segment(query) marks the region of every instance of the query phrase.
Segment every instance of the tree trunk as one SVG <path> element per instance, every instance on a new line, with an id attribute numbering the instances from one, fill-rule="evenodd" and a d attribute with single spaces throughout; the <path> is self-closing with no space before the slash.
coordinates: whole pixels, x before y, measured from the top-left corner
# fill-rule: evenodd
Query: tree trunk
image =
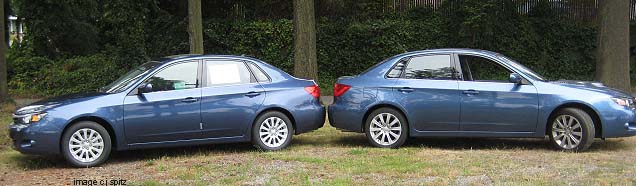
<path id="1" fill-rule="evenodd" d="M 188 12 L 189 24 L 188 29 L 190 40 L 190 53 L 195 54 L 204 54 L 203 43 L 203 32 L 202 21 L 201 4 L 201 0 L 188 0 Z"/>
<path id="2" fill-rule="evenodd" d="M 620 89 L 631 94 L 631 88 L 629 71 L 630 67 L 629 60 L 629 14 L 630 0 L 605 0 L 600 1 L 598 43 L 597 54 L 596 79 L 610 87 Z"/>
<path id="3" fill-rule="evenodd" d="M 5 39 L 5 22 L 6 16 L 4 11 L 4 7 L 5 3 L 4 0 L 0 0 L 0 15 L 4 16 L 0 20 L 0 33 L 0 102 L 3 102 L 9 99 L 8 93 L 7 70 L 7 66 L 5 57 L 6 55 L 6 47 L 7 43 Z"/>
<path id="4" fill-rule="evenodd" d="M 315 80 L 317 77 L 317 62 L 316 39 L 316 28 L 315 19 L 314 0 L 294 0 L 293 2 L 294 10 L 293 8 L 294 40 L 294 74 L 296 77 Z"/>

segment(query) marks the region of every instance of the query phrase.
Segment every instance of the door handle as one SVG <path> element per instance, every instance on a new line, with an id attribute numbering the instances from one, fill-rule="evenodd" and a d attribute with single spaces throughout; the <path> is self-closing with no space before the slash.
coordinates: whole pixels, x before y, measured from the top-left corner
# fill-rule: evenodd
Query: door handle
<path id="1" fill-rule="evenodd" d="M 412 92 L 415 90 L 409 87 L 404 87 L 402 88 L 397 89 L 401 92 L 407 93 Z"/>
<path id="2" fill-rule="evenodd" d="M 467 90 L 463 91 L 464 94 L 474 95 L 475 94 L 479 94 L 479 91 L 472 89 Z"/>
<path id="3" fill-rule="evenodd" d="M 183 99 L 182 102 L 186 103 L 190 103 L 198 101 L 197 99 L 192 97 L 190 97 Z"/>
<path id="4" fill-rule="evenodd" d="M 253 97 L 257 96 L 261 94 L 260 92 L 256 92 L 252 91 L 245 94 L 245 96 L 249 97 Z"/>

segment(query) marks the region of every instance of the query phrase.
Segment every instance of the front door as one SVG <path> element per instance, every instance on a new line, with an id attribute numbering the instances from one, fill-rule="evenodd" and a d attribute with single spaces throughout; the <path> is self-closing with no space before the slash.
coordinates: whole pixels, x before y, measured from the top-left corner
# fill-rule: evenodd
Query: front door
<path id="1" fill-rule="evenodd" d="M 462 55 L 458 55 L 462 70 L 463 81 L 459 81 L 459 89 L 461 92 L 461 131 L 507 132 L 534 132 L 536 128 L 538 111 L 538 96 L 536 88 L 531 84 L 524 80 L 522 84 L 518 84 L 509 82 L 509 74 L 514 72 L 492 59 L 478 56 Z"/>
<path id="2" fill-rule="evenodd" d="M 164 68 L 142 84 L 152 84 L 152 91 L 127 96 L 124 101 L 124 126 L 128 144 L 186 140 L 200 138 L 200 123 L 201 119 L 200 112 L 201 89 L 198 82 L 199 61 L 191 61 L 172 65 Z"/>

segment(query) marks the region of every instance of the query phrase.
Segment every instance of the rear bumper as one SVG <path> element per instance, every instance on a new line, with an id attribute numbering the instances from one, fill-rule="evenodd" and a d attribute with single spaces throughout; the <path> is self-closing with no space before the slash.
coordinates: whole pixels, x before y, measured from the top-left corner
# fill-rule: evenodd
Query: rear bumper
<path id="1" fill-rule="evenodd" d="M 311 131 L 316 130 L 324 126 L 325 118 L 325 107 L 320 104 L 314 104 L 310 108 L 303 111 L 297 111 L 294 116 L 296 121 L 296 134 L 306 133 Z"/>
<path id="2" fill-rule="evenodd" d="M 359 133 L 363 132 L 362 123 L 362 119 L 363 115 L 359 109 L 351 109 L 355 107 L 337 104 L 333 104 L 328 106 L 328 115 L 330 125 L 342 131 L 351 132 L 359 132 Z"/>
<path id="3" fill-rule="evenodd" d="M 9 135 L 12 140 L 12 145 L 14 149 L 24 154 L 52 155 L 59 154 L 59 145 L 57 135 L 46 132 L 37 131 L 37 127 L 34 127 L 35 124 L 29 125 L 13 124 L 13 123 L 9 125 Z"/>

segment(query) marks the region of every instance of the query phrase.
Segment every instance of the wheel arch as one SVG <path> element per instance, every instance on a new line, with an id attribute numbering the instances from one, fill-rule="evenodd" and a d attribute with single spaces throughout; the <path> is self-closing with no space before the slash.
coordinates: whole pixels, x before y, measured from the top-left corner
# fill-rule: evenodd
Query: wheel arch
<path id="1" fill-rule="evenodd" d="M 275 111 L 280 112 L 284 114 L 289 118 L 291 122 L 295 132 L 294 132 L 295 134 L 297 130 L 296 121 L 292 113 L 287 110 L 287 109 L 280 107 L 267 107 L 269 108 L 265 108 L 259 112 L 258 113 L 254 119 L 252 121 L 252 125 L 249 126 L 252 127 L 254 127 L 256 120 L 263 114 L 271 111 Z M 248 132 L 250 138 L 251 140 L 251 132 Z M 251 131 L 251 128 L 250 129 L 247 131 Z"/>
<path id="2" fill-rule="evenodd" d="M 379 103 L 369 107 L 365 113 L 362 118 L 362 121 L 360 122 L 361 130 L 364 134 L 366 119 L 367 121 L 368 116 L 374 111 L 381 108 L 390 108 L 396 110 L 402 114 L 405 118 L 407 121 L 407 128 L 409 132 L 410 130 L 410 123 L 405 111 L 400 107 L 390 103 Z"/>
<path id="3" fill-rule="evenodd" d="M 603 137 L 602 136 L 602 130 L 603 132 L 602 125 L 603 127 L 602 122 L 600 118 L 600 116 L 596 110 L 595 110 L 590 106 L 584 103 L 574 102 L 569 102 L 560 105 L 551 111 L 547 121 L 545 123 L 545 134 L 548 135 L 550 130 L 550 121 L 552 121 L 556 115 L 557 112 L 562 109 L 569 108 L 575 108 L 580 109 L 587 113 L 592 119 L 594 123 L 595 133 L 595 138 Z"/>
<path id="4" fill-rule="evenodd" d="M 94 122 L 100 125 L 106 129 L 109 134 L 111 142 L 111 149 L 118 149 L 117 139 L 118 139 L 116 134 L 112 126 L 109 122 L 102 118 L 97 116 L 92 116 L 88 115 L 90 116 L 81 116 L 71 120 L 68 124 L 64 127 L 62 135 L 61 135 L 59 140 L 60 148 L 59 148 L 61 152 L 62 148 L 62 138 L 67 131 L 66 130 L 70 127 L 79 122 L 85 121 L 89 121 Z"/>

